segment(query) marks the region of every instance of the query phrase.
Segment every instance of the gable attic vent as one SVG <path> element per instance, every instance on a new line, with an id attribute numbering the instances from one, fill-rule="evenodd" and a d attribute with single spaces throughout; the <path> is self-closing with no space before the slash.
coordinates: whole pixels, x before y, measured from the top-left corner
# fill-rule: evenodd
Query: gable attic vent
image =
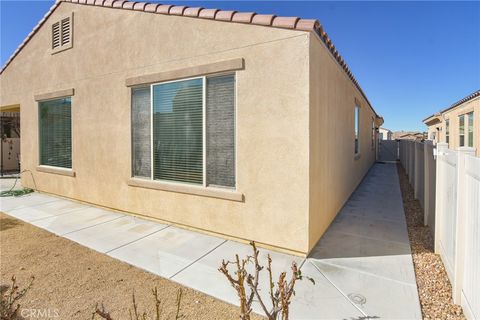
<path id="1" fill-rule="evenodd" d="M 60 46 L 60 24 L 61 23 L 57 22 L 52 25 L 52 49 L 55 49 Z"/>
<path id="2" fill-rule="evenodd" d="M 52 24 L 52 54 L 72 47 L 73 33 L 72 35 L 73 27 L 72 19 L 73 17 L 73 13 L 72 16 L 66 17 Z"/>
<path id="3" fill-rule="evenodd" d="M 70 42 L 70 18 L 66 18 L 61 21 L 61 42 L 62 46 Z"/>

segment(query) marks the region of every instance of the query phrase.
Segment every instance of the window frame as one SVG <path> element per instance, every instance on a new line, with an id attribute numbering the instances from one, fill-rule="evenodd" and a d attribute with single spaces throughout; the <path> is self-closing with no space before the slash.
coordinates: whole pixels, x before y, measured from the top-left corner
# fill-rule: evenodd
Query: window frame
<path id="1" fill-rule="evenodd" d="M 463 114 L 464 118 L 464 131 L 465 139 L 464 137 L 465 142 L 465 146 L 470 147 L 474 147 L 474 140 L 475 133 L 474 128 L 475 130 L 475 122 L 474 111 L 472 110 Z M 472 135 L 472 141 L 470 141 L 470 132 Z M 471 132 L 470 129 L 470 123 L 471 125 Z"/>
<path id="2" fill-rule="evenodd" d="M 73 136 L 74 130 L 74 124 L 73 117 L 74 119 L 73 109 L 74 93 L 73 89 L 69 89 L 69 90 L 61 91 L 50 94 L 36 96 L 35 99 L 37 110 L 37 148 L 38 146 L 37 155 L 37 165 L 36 170 L 40 172 L 58 174 L 68 176 L 75 177 L 74 164 L 74 140 Z M 41 163 L 41 147 L 40 145 L 41 141 L 40 132 L 41 128 L 40 123 L 40 103 L 45 102 L 63 99 L 67 99 L 65 98 L 70 98 L 70 128 L 71 132 L 70 136 L 71 154 L 71 167 L 69 168 L 50 165 L 44 164 Z M 68 91 L 68 93 L 64 92 Z M 61 93 L 58 95 L 56 94 Z"/>
<path id="3" fill-rule="evenodd" d="M 135 176 L 133 170 L 133 144 L 131 145 L 132 163 L 131 178 L 134 179 L 144 180 L 153 183 L 157 183 L 167 185 L 174 187 L 187 187 L 200 188 L 208 190 L 232 191 L 236 191 L 238 186 L 238 159 L 237 144 L 238 136 L 237 132 L 238 128 L 237 123 L 237 72 L 228 71 L 209 74 L 199 75 L 171 80 L 149 83 L 149 84 L 134 86 L 130 88 L 130 95 L 133 89 L 144 88 L 149 88 L 150 92 L 150 160 L 151 164 L 150 173 L 150 177 Z M 160 179 L 154 179 L 153 126 L 153 86 L 160 85 L 198 79 L 202 79 L 202 183 L 200 184 Z M 227 75 L 234 75 L 234 130 L 234 165 L 235 185 L 232 187 L 207 184 L 207 148 L 206 133 L 207 115 L 206 111 L 207 103 L 206 99 L 207 95 L 207 78 L 210 77 L 224 76 Z M 133 134 L 133 127 L 131 127 L 131 134 Z M 130 109 L 131 111 L 132 101 L 131 103 Z M 129 125 L 132 125 L 131 120 Z"/>
<path id="4" fill-rule="evenodd" d="M 355 104 L 354 111 L 354 148 L 355 146 L 354 153 L 355 157 L 359 157 L 361 153 L 360 142 L 360 112 L 361 108 L 359 104 Z"/>
<path id="5" fill-rule="evenodd" d="M 465 120 L 465 115 L 467 114 L 462 114 L 458 116 L 458 143 L 459 147 L 463 147 L 466 146 L 467 142 L 465 138 L 465 125 L 466 121 Z M 463 119 L 463 129 L 461 127 L 461 122 Z M 463 145 L 462 142 L 462 136 L 463 138 Z M 463 130 L 463 132 L 461 131 Z"/>

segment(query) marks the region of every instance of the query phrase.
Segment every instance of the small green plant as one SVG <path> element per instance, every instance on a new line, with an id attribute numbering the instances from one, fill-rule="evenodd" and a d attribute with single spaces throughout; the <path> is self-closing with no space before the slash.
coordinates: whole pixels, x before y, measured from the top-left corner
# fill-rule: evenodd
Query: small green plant
<path id="1" fill-rule="evenodd" d="M 12 276 L 10 286 L 2 290 L 1 296 L 0 307 L 0 320 L 11 320 L 18 319 L 19 316 L 18 313 L 20 309 L 20 305 L 18 302 L 27 292 L 31 288 L 33 284 L 34 277 L 32 276 L 29 284 L 24 288 L 20 290 L 16 282 L 16 277 Z"/>
<path id="2" fill-rule="evenodd" d="M 268 253 L 268 262 L 267 269 L 269 280 L 269 291 L 267 297 L 263 297 L 260 293 L 258 286 L 260 273 L 264 267 L 260 265 L 258 258 L 259 252 L 254 242 L 250 243 L 254 254 L 243 259 L 239 258 L 238 254 L 235 255 L 235 261 L 222 261 L 219 271 L 224 274 L 232 286 L 236 291 L 240 301 L 240 320 L 251 320 L 250 315 L 252 311 L 252 304 L 254 300 L 258 301 L 266 317 L 270 320 L 289 320 L 289 307 L 295 292 L 294 288 L 297 280 L 301 280 L 306 278 L 315 284 L 313 279 L 302 275 L 295 262 L 293 262 L 291 267 L 292 273 L 289 280 L 287 280 L 287 272 L 282 272 L 276 284 L 274 282 L 272 272 L 272 259 Z M 250 274 L 247 270 L 247 265 L 252 262 L 254 266 L 254 273 Z M 236 269 L 233 275 L 228 269 L 228 265 L 233 265 Z M 268 309 L 265 302 L 269 298 L 272 307 Z M 247 295 L 247 288 L 251 289 Z"/>
<path id="3" fill-rule="evenodd" d="M 152 291 L 155 303 L 155 314 L 154 318 L 149 316 L 146 311 L 142 312 L 139 311 L 134 292 L 132 295 L 132 303 L 133 309 L 129 309 L 129 320 L 166 320 L 167 318 L 163 317 L 162 312 L 163 312 L 162 305 L 163 303 L 159 297 L 157 288 L 155 287 Z M 109 320 L 114 320 L 109 313 L 105 308 L 103 304 L 99 307 L 97 303 L 91 319 L 93 320 L 97 318 L 97 315 L 100 319 Z M 182 289 L 177 290 L 176 303 L 176 309 L 175 320 L 179 320 L 183 317 L 180 312 L 181 310 Z"/>

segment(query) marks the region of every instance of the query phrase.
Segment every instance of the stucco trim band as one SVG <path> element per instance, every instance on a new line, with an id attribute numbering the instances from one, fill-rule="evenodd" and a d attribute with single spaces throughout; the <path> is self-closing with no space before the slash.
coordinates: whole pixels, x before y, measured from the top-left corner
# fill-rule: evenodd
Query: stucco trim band
<path id="1" fill-rule="evenodd" d="M 137 178 L 130 178 L 127 183 L 129 186 L 145 188 L 165 191 L 182 193 L 195 195 L 222 199 L 240 202 L 243 202 L 243 194 L 235 191 L 221 190 L 219 189 L 207 188 L 199 186 L 187 185 L 174 184 L 166 182 L 149 180 Z"/>
<path id="2" fill-rule="evenodd" d="M 56 174 L 68 176 L 73 177 L 75 177 L 75 171 L 74 171 L 71 169 L 57 167 L 41 165 L 36 167 L 36 170 L 40 172 Z"/>
<path id="3" fill-rule="evenodd" d="M 127 78 L 125 83 L 127 87 L 135 86 L 153 83 L 173 80 L 208 74 L 232 71 L 240 70 L 244 69 L 244 58 L 235 58 L 237 59 L 226 60 L 213 63 L 194 66 L 151 74 L 143 75 Z"/>
<path id="4" fill-rule="evenodd" d="M 61 90 L 47 93 L 39 94 L 34 95 L 35 102 L 36 101 L 48 100 L 52 99 L 64 97 L 73 96 L 74 94 L 74 88 L 70 88 L 70 89 Z"/>

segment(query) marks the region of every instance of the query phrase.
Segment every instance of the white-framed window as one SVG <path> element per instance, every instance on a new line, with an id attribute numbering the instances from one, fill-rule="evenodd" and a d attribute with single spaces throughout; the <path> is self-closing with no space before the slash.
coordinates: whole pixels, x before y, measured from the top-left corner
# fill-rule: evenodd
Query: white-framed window
<path id="1" fill-rule="evenodd" d="M 359 154 L 360 152 L 360 138 L 359 140 L 360 134 L 360 108 L 359 106 L 355 106 L 354 113 L 354 126 L 355 142 L 354 146 L 355 154 Z"/>
<path id="2" fill-rule="evenodd" d="M 448 144 L 449 144 L 449 140 L 450 132 L 449 133 L 450 127 L 450 120 L 448 119 L 446 119 L 445 124 L 445 138 L 446 138 L 445 142 Z"/>
<path id="3" fill-rule="evenodd" d="M 236 188 L 235 151 L 235 74 L 220 74 L 158 83 L 132 89 L 132 176 L 164 181 L 218 187 Z"/>
<path id="4" fill-rule="evenodd" d="M 459 145 L 460 147 L 465 146 L 465 115 L 460 115 L 459 118 Z"/>
<path id="5" fill-rule="evenodd" d="M 473 111 L 466 115 L 467 119 L 467 138 L 468 144 L 467 142 L 468 147 L 473 147 L 474 145 L 474 115 Z"/>

